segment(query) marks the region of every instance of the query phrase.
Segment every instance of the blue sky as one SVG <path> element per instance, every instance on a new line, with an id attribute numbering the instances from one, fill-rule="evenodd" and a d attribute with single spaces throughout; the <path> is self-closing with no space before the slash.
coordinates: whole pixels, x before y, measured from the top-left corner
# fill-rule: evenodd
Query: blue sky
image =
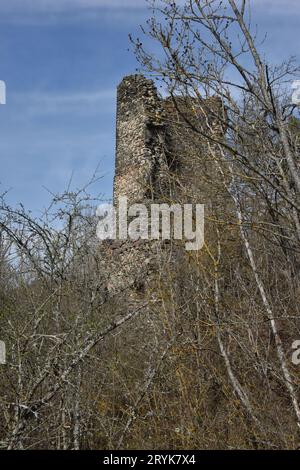
<path id="1" fill-rule="evenodd" d="M 126 50 L 130 47 L 127 34 L 137 32 L 138 25 L 148 18 L 144 0 L 0 0 L 0 79 L 5 80 L 7 87 L 7 104 L 0 107 L 0 192 L 10 188 L 8 199 L 13 204 L 21 203 L 35 211 L 45 207 L 50 197 L 45 187 L 54 192 L 64 190 L 73 174 L 73 187 L 79 187 L 87 182 L 98 165 L 102 180 L 91 190 L 95 194 L 101 192 L 107 197 L 111 197 L 115 146 L 115 111 L 116 87 L 124 75 L 134 72 L 137 66 L 133 54 Z M 270 60 L 279 62 L 291 55 L 300 56 L 299 26 L 300 20 L 300 0 L 251 0 L 253 16 L 261 31 L 269 31 L 264 48 Z"/>

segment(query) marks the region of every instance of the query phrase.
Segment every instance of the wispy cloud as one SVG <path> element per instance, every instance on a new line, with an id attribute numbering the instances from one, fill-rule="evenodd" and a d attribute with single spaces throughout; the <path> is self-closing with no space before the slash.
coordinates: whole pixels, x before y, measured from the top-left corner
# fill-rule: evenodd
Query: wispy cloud
<path id="1" fill-rule="evenodd" d="M 146 0 L 0 0 L 0 23 L 6 23 L 16 25 L 54 25 L 60 22 L 69 23 L 77 23 L 85 20 L 90 21 L 101 21 L 130 22 L 134 17 L 137 21 L 137 15 L 141 15 L 146 11 L 147 5 Z"/>
<path id="2" fill-rule="evenodd" d="M 53 104 L 57 106 L 62 105 L 70 105 L 96 103 L 105 100 L 109 99 L 113 99 L 115 95 L 115 89 L 106 89 L 104 90 L 88 92 L 68 93 L 33 92 L 25 93 L 13 93 L 11 96 L 12 100 L 17 102 L 38 103 L 44 105 Z"/>
<path id="3" fill-rule="evenodd" d="M 136 15 L 144 15 L 149 3 L 145 0 L 0 0 L 0 23 L 23 24 L 54 24 L 61 21 L 69 23 L 86 20 L 91 21 L 95 20 L 124 21 L 129 22 L 134 15 L 135 22 L 139 21 Z M 283 15 L 285 18 L 291 16 L 300 16 L 300 11 L 299 0 L 248 0 L 254 16 L 258 12 L 271 16 L 278 16 Z M 176 0 L 177 3 L 182 4 L 188 0 Z M 134 10 L 135 14 L 131 15 Z M 157 0 L 158 5 L 160 0 Z"/>
<path id="4" fill-rule="evenodd" d="M 80 112 L 81 116 L 86 112 L 87 113 L 103 111 L 106 109 L 114 109 L 113 104 L 115 99 L 116 91 L 115 89 L 104 89 L 104 90 L 88 92 L 68 93 L 28 92 L 26 93 L 12 93 L 10 97 L 10 101 L 13 106 L 22 109 L 22 120 L 24 116 L 24 112 L 31 117 L 42 115 L 57 114 L 76 112 Z"/>
<path id="5" fill-rule="evenodd" d="M 109 8 L 112 9 L 116 8 L 128 9 L 126 8 L 142 9 L 147 6 L 146 0 L 1 0 L 0 11 L 5 12 L 27 11 L 36 12 L 46 12 L 44 11 L 55 12 L 67 11 L 78 9 Z M 279 10 L 285 12 L 291 9 L 300 13 L 299 0 L 248 0 L 250 5 Z M 177 0 L 178 3 L 184 3 L 184 0 Z"/>
<path id="6" fill-rule="evenodd" d="M 257 8 L 265 10 L 269 14 L 276 14 L 293 15 L 295 14 L 300 15 L 300 7 L 299 0 L 249 0 L 250 5 L 256 10 Z"/>
<path id="7" fill-rule="evenodd" d="M 143 0 L 1 0 L 0 11 L 11 12 L 20 10 L 24 11 L 25 10 L 35 12 L 55 11 L 59 12 L 67 10 L 81 9 L 100 8 L 106 7 L 113 8 L 144 8 L 147 3 Z"/>

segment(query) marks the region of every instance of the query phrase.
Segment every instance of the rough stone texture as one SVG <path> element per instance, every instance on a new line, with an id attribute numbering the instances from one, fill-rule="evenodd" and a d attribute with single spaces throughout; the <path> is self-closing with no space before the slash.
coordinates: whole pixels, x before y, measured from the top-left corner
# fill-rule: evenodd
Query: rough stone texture
<path id="1" fill-rule="evenodd" d="M 114 203 L 117 204 L 119 196 L 126 196 L 129 204 L 137 201 L 148 205 L 152 202 L 209 203 L 211 196 L 211 178 L 213 170 L 213 163 L 209 158 L 207 134 L 221 136 L 225 130 L 216 125 L 216 116 L 222 113 L 221 101 L 215 97 L 203 101 L 181 98 L 160 98 L 152 81 L 141 75 L 135 75 L 124 78 L 118 88 L 117 107 L 117 142 L 114 187 Z M 109 293 L 127 291 L 128 298 L 143 297 L 143 290 L 146 284 L 150 285 L 165 263 L 175 263 L 181 257 L 183 248 L 173 243 L 157 241 L 142 241 L 107 241 L 102 243 L 104 271 L 106 275 L 106 288 Z"/>
<path id="2" fill-rule="evenodd" d="M 120 196 L 127 196 L 130 202 L 151 198 L 156 181 L 162 171 L 162 167 L 165 163 L 164 158 L 164 128 L 162 104 L 152 81 L 146 79 L 138 74 L 124 79 L 118 88 L 117 111 L 117 139 L 116 166 L 114 186 L 114 200 Z"/>
<path id="3" fill-rule="evenodd" d="M 186 192 L 185 200 L 191 200 L 192 196 L 198 197 L 197 202 L 201 202 L 201 196 L 205 197 L 205 188 L 201 191 L 199 184 L 205 172 L 208 159 L 206 135 L 214 133 L 218 136 L 224 132 L 216 123 L 216 117 L 222 113 L 222 104 L 219 98 L 213 97 L 202 102 L 195 99 L 178 97 L 174 100 L 173 98 L 161 99 L 158 94 L 153 82 L 140 75 L 134 75 L 124 78 L 118 88 L 117 111 L 117 139 L 116 168 L 114 186 L 114 201 L 120 196 L 127 196 L 130 201 L 159 200 L 164 199 L 169 201 L 179 199 L 181 203 L 183 195 Z M 211 172 L 211 164 L 209 170 Z"/>
<path id="4" fill-rule="evenodd" d="M 170 171 L 173 177 L 174 184 L 172 193 L 175 200 L 180 202 L 207 203 L 211 197 L 210 187 L 214 171 L 214 164 L 211 158 L 211 154 L 208 150 L 209 141 L 205 137 L 209 135 L 219 138 L 225 132 L 216 122 L 216 115 L 220 117 L 222 113 L 222 103 L 219 98 L 214 97 L 201 101 L 195 99 L 178 97 L 174 101 L 174 98 L 167 98 L 163 103 L 165 112 L 166 126 L 166 138 L 165 151 L 168 157 Z"/>

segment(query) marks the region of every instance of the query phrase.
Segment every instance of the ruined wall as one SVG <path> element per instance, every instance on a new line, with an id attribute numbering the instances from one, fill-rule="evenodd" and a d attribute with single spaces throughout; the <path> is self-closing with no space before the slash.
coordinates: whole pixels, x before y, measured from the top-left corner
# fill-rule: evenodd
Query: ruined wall
<path id="1" fill-rule="evenodd" d="M 222 110 L 220 100 L 213 98 L 200 102 L 194 100 L 181 98 L 171 99 L 163 99 L 159 97 L 153 82 L 140 75 L 133 75 L 124 78 L 118 88 L 117 107 L 116 163 L 114 185 L 114 203 L 117 204 L 119 196 L 126 196 L 129 204 L 136 202 L 141 202 L 147 205 L 154 202 L 206 203 L 213 198 L 211 181 L 213 165 L 205 136 L 214 133 L 219 135 L 225 131 L 217 127 L 214 116 Z M 183 248 L 171 242 L 151 241 L 112 240 L 104 243 L 107 290 L 112 293 L 128 291 L 128 298 L 136 298 L 136 293 L 142 291 L 144 285 L 152 282 L 156 273 L 161 272 L 164 263 L 173 263 L 173 269 L 177 259 L 182 258 Z"/>
<path id="2" fill-rule="evenodd" d="M 163 99 L 159 97 L 154 83 L 141 75 L 133 75 L 124 78 L 118 88 L 117 107 L 117 131 L 116 164 L 114 187 L 114 201 L 120 196 L 127 196 L 130 201 L 160 200 L 185 202 L 192 201 L 200 203 L 205 201 L 207 193 L 205 182 L 205 173 L 211 177 L 212 167 L 212 161 L 208 147 L 208 141 L 205 136 L 215 133 L 218 137 L 225 131 L 216 124 L 216 117 L 223 113 L 221 100 L 215 97 L 201 101 L 189 98 L 171 98 Z"/>
<path id="3" fill-rule="evenodd" d="M 125 77 L 118 88 L 117 109 L 116 164 L 114 186 L 114 199 L 120 196 L 127 196 L 130 201 L 140 201 L 154 198 L 153 191 L 159 174 L 163 156 L 164 131 L 163 112 L 162 105 L 153 82 L 140 75 L 134 75 L 129 77 Z"/>
<path id="4" fill-rule="evenodd" d="M 222 113 L 222 103 L 220 99 L 215 97 L 204 100 L 195 99 L 188 97 L 178 97 L 174 99 L 170 97 L 164 100 L 163 105 L 165 113 L 166 133 L 166 143 L 165 150 L 168 156 L 169 165 L 173 178 L 176 182 L 174 190 L 174 199 L 181 203 L 189 202 L 206 204 L 213 198 L 211 182 L 214 180 L 215 166 L 213 155 L 217 150 L 207 137 L 213 135 L 219 139 L 224 134 L 224 130 L 220 126 L 218 119 Z"/>

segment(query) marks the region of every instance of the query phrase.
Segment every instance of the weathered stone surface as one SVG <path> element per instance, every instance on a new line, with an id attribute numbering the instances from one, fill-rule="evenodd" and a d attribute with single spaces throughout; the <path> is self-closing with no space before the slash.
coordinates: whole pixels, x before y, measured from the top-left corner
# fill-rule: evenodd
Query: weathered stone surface
<path id="1" fill-rule="evenodd" d="M 127 196 L 130 201 L 156 200 L 161 199 L 181 199 L 186 192 L 185 200 L 190 200 L 193 196 L 198 198 L 205 197 L 206 191 L 199 185 L 207 166 L 211 172 L 211 163 L 207 149 L 208 142 L 205 136 L 215 134 L 217 138 L 224 133 L 224 129 L 217 125 L 217 118 L 223 113 L 221 100 L 215 96 L 203 101 L 189 98 L 180 97 L 163 99 L 159 97 L 153 82 L 140 75 L 134 75 L 124 78 L 118 88 L 117 111 L 117 140 L 116 167 L 114 189 L 114 201 L 120 196 Z"/>
<path id="2" fill-rule="evenodd" d="M 222 112 L 222 103 L 216 96 L 204 101 L 184 97 L 161 99 L 158 94 L 153 82 L 141 75 L 133 75 L 124 78 L 118 88 L 117 107 L 117 132 L 116 163 L 114 183 L 114 203 L 117 204 L 119 196 L 127 196 L 129 205 L 137 202 L 149 205 L 153 202 L 207 203 L 211 197 L 211 178 L 205 177 L 212 174 L 213 164 L 209 156 L 207 135 L 214 135 L 218 137 L 224 134 L 224 129 L 216 124 L 217 118 Z M 134 291 L 151 282 L 156 273 L 163 268 L 164 263 L 176 262 L 183 248 L 176 246 L 169 241 L 164 242 L 143 240 L 133 241 L 112 240 L 103 242 L 101 248 L 103 255 L 103 266 L 106 278 L 108 292 L 115 294 L 128 289 L 129 296 L 134 296 Z"/>
<path id="3" fill-rule="evenodd" d="M 162 102 L 159 98 L 153 82 L 139 75 L 125 77 L 118 88 L 117 109 L 117 137 L 116 166 L 114 186 L 114 200 L 120 196 L 127 196 L 130 201 L 141 201 L 146 198 L 151 198 L 156 179 L 164 162 L 164 126 Z"/>

